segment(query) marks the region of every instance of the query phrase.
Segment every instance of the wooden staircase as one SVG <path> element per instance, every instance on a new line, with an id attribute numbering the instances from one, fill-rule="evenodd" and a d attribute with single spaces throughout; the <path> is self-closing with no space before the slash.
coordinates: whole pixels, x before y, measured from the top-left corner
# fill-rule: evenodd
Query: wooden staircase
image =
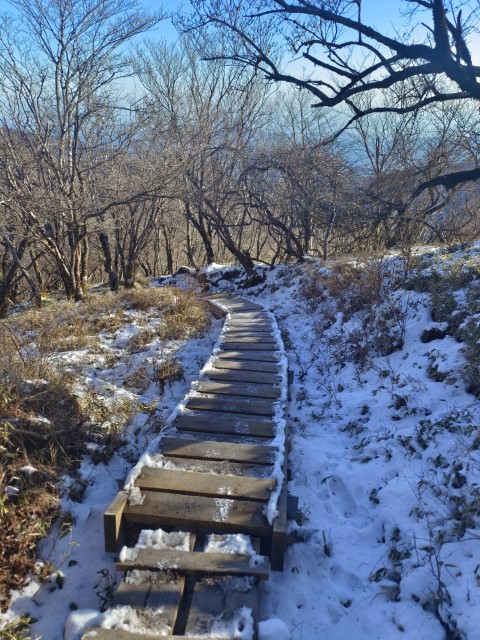
<path id="1" fill-rule="evenodd" d="M 140 530 L 161 528 L 166 531 L 189 532 L 189 549 L 153 548 L 129 548 L 116 563 L 117 570 L 125 573 L 115 594 L 114 605 L 134 607 L 137 617 L 133 629 L 90 628 L 82 638 L 122 639 L 200 637 L 204 640 L 214 634 L 214 638 L 255 637 L 258 580 L 268 579 L 270 569 L 283 570 L 286 543 L 287 499 L 286 480 L 277 487 L 279 466 L 286 479 L 286 459 L 280 456 L 285 444 L 284 423 L 287 375 L 283 349 L 273 317 L 260 306 L 233 295 L 223 294 L 208 297 L 213 313 L 227 318 L 220 346 L 189 395 L 183 412 L 173 421 L 173 432 L 160 440 L 161 468 L 143 466 L 134 483 L 143 500 L 129 502 L 129 492 L 121 490 L 105 513 L 105 549 L 117 553 L 122 546 L 136 544 Z M 256 555 L 205 551 L 206 541 L 212 536 L 241 535 L 248 537 Z M 273 492 L 276 496 L 278 516 L 270 523 L 266 514 Z"/>

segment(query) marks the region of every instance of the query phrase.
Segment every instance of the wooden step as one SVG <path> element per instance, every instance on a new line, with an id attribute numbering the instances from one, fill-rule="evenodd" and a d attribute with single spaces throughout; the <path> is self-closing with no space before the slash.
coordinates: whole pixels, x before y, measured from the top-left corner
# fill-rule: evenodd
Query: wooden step
<path id="1" fill-rule="evenodd" d="M 269 333 L 265 332 L 261 333 L 245 329 L 241 330 L 237 329 L 227 329 L 223 334 L 223 340 L 231 342 L 249 342 L 258 343 L 256 342 L 272 343 L 277 344 L 273 333 Z"/>
<path id="2" fill-rule="evenodd" d="M 276 429 L 276 424 L 272 421 L 241 414 L 233 416 L 219 415 L 215 413 L 205 412 L 198 414 L 182 414 L 174 421 L 174 425 L 177 430 L 184 432 L 204 433 L 208 436 L 209 433 L 237 436 L 244 436 L 264 438 L 270 438 L 274 437 Z"/>
<path id="3" fill-rule="evenodd" d="M 139 487 L 142 491 L 145 490 L 211 497 L 227 497 L 233 499 L 245 499 L 263 502 L 268 501 L 276 483 L 274 479 L 268 479 L 222 475 L 217 475 L 206 473 L 180 471 L 157 468 L 143 467 L 140 475 L 135 482 L 135 486 Z"/>
<path id="4" fill-rule="evenodd" d="M 181 530 L 188 530 L 224 533 L 243 533 L 254 536 L 265 537 L 270 536 L 272 529 L 263 512 L 264 504 L 260 502 L 222 498 L 212 498 L 148 491 L 142 491 L 143 503 L 138 505 L 126 505 L 122 515 L 126 523 L 138 523 L 144 527 L 177 527 Z"/>
<path id="5" fill-rule="evenodd" d="M 239 331 L 226 331 L 223 335 L 223 342 L 230 342 L 254 344 L 274 344 L 278 348 L 275 338 L 271 333 L 242 333 Z"/>
<path id="6" fill-rule="evenodd" d="M 279 364 L 277 364 L 266 362 L 261 362 L 249 360 L 232 360 L 216 357 L 212 362 L 212 366 L 216 369 L 224 370 L 223 369 L 242 371 L 249 371 L 265 373 L 272 373 L 278 375 L 280 370 Z"/>
<path id="7" fill-rule="evenodd" d="M 164 455 L 164 461 L 170 464 L 170 467 L 176 469 L 183 469 L 186 471 L 195 471 L 205 473 L 211 473 L 231 475 L 258 477 L 269 477 L 271 467 L 262 464 L 220 460 L 213 460 L 183 457 L 173 457 Z"/>
<path id="8" fill-rule="evenodd" d="M 275 352 L 265 352 L 257 350 L 249 351 L 227 350 L 222 350 L 216 356 L 221 359 L 238 360 L 251 360 L 261 362 L 274 363 L 278 363 L 279 359 Z"/>
<path id="9" fill-rule="evenodd" d="M 266 334 L 267 336 L 272 334 L 272 327 L 271 323 L 262 321 L 238 322 L 234 320 L 229 320 L 227 326 L 227 331 L 241 332 L 245 332 L 261 336 Z"/>
<path id="10" fill-rule="evenodd" d="M 267 343 L 265 342 L 232 342 L 224 340 L 221 346 L 223 350 L 238 351 L 260 351 L 273 352 L 278 351 L 278 347 L 276 343 L 272 342 Z"/>
<path id="11" fill-rule="evenodd" d="M 281 393 L 280 388 L 269 385 L 234 383 L 211 381 L 202 381 L 197 382 L 196 391 L 200 393 L 226 395 L 252 398 L 275 399 L 279 398 Z"/>
<path id="12" fill-rule="evenodd" d="M 120 491 L 108 507 L 104 513 L 104 539 L 105 551 L 113 553 L 117 551 L 119 546 L 123 545 L 122 519 L 123 511 L 126 505 L 127 505 L 128 495 L 126 491 Z"/>
<path id="13" fill-rule="evenodd" d="M 161 453 L 173 457 L 184 457 L 197 459 L 227 461 L 269 465 L 275 462 L 276 449 L 274 447 L 242 444 L 221 443 L 212 441 L 205 441 L 199 442 L 194 440 L 175 438 L 162 438 L 160 447 Z"/>
<path id="14" fill-rule="evenodd" d="M 82 636 L 82 640 L 160 640 L 185 640 L 185 635 L 163 635 L 159 636 L 158 631 L 153 630 L 150 634 L 141 634 L 119 629 L 106 629 L 89 627 Z M 189 635 L 187 640 L 211 640 L 208 636 L 201 634 L 199 635 Z M 233 636 L 229 635 L 222 636 L 215 634 L 214 640 L 232 640 Z"/>
<path id="15" fill-rule="evenodd" d="M 257 556 L 255 564 L 252 563 L 252 557 L 247 555 L 213 552 L 190 552 L 167 549 L 137 549 L 135 560 L 115 563 L 118 571 L 129 570 L 133 569 L 159 571 L 172 571 L 176 573 L 191 575 L 200 574 L 219 575 L 252 576 L 258 579 L 269 579 L 269 559 L 264 556 Z"/>
<path id="16" fill-rule="evenodd" d="M 152 630 L 151 634 L 140 634 L 119 629 L 106 629 L 89 627 L 82 636 L 82 640 L 151 640 L 159 638 L 158 632 Z M 174 640 L 175 636 L 162 636 L 162 640 Z M 195 640 L 195 638 L 191 638 L 188 640 Z M 176 636 L 176 640 L 181 636 Z M 203 640 L 207 640 L 204 637 Z"/>
<path id="17" fill-rule="evenodd" d="M 281 376 L 273 373 L 265 373 L 253 371 L 249 371 L 229 369 L 210 369 L 203 374 L 205 379 L 213 381 L 220 381 L 236 383 L 248 383 L 266 385 L 279 385 L 281 382 Z"/>
<path id="18" fill-rule="evenodd" d="M 219 412 L 225 414 L 245 414 L 259 416 L 273 417 L 275 414 L 275 406 L 273 400 L 250 398 L 241 398 L 234 396 L 222 396 L 212 397 L 194 396 L 189 398 L 186 404 L 186 408 L 190 410 Z"/>

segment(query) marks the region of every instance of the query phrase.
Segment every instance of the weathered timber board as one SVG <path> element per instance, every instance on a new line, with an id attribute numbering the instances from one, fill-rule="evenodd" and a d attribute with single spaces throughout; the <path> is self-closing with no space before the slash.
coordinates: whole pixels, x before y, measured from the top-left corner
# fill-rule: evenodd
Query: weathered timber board
<path id="1" fill-rule="evenodd" d="M 82 637 L 82 640 L 153 640 L 151 639 L 160 640 L 186 640 L 184 635 L 159 635 L 157 631 L 152 631 L 151 634 L 140 634 L 136 632 L 131 632 L 119 629 L 113 629 L 89 628 Z M 204 636 L 194 636 L 190 635 L 187 640 L 209 640 L 209 638 Z M 224 639 L 222 637 L 215 635 L 215 640 L 229 640 L 233 637 L 227 635 Z"/>
<path id="2" fill-rule="evenodd" d="M 234 331 L 226 331 L 223 335 L 224 342 L 244 343 L 257 344 L 274 345 L 278 349 L 277 344 L 273 335 L 268 333 L 241 332 L 236 330 Z"/>
<path id="3" fill-rule="evenodd" d="M 246 555 L 225 553 L 197 553 L 167 549 L 139 549 L 134 560 L 116 563 L 117 570 L 122 571 L 134 569 L 160 571 L 171 571 L 189 575 L 200 574 L 225 574 L 241 576 L 246 575 L 253 576 L 259 579 L 269 579 L 269 559 L 264 556 L 258 556 L 254 565 L 251 556 Z"/>
<path id="4" fill-rule="evenodd" d="M 178 431 L 183 431 L 198 432 L 207 434 L 209 433 L 267 438 L 274 437 L 276 426 L 274 422 L 269 420 L 257 419 L 247 415 L 238 415 L 232 416 L 220 415 L 213 413 L 205 412 L 200 414 L 185 414 L 181 415 L 175 420 L 174 425 Z"/>
<path id="5" fill-rule="evenodd" d="M 228 460 L 234 462 L 243 462 L 251 464 L 264 464 L 269 465 L 274 463 L 276 451 L 275 447 L 240 444 L 219 443 L 212 441 L 208 441 L 198 442 L 193 440 L 176 438 L 163 438 L 161 442 L 161 452 L 165 455 L 173 457 L 180 457 L 195 458 L 213 460 Z"/>
<path id="6" fill-rule="evenodd" d="M 212 460 L 183 457 L 173 457 L 165 455 L 164 460 L 169 463 L 170 467 L 177 469 L 183 469 L 187 471 L 196 471 L 204 473 L 211 473 L 244 476 L 261 477 L 269 477 L 271 473 L 271 467 L 267 465 L 241 462 Z"/>
<path id="7" fill-rule="evenodd" d="M 113 604 L 118 607 L 127 605 L 137 609 L 162 609 L 161 624 L 163 633 L 172 633 L 177 615 L 177 612 L 184 586 L 184 579 L 180 576 L 176 578 L 163 575 L 158 572 L 143 573 L 143 579 L 140 583 L 138 576 L 130 583 L 127 575 L 120 584 L 115 594 Z M 157 626 L 159 619 L 151 621 Z"/>
<path id="8" fill-rule="evenodd" d="M 119 629 L 88 628 L 82 636 L 82 640 L 150 640 L 159 638 L 158 633 L 152 630 L 152 634 L 140 634 Z M 162 640 L 167 640 L 173 638 L 173 636 L 162 636 Z M 196 640 L 191 638 L 188 640 Z"/>
<path id="9" fill-rule="evenodd" d="M 237 383 L 248 383 L 264 385 L 279 385 L 281 382 L 281 378 L 279 375 L 267 373 L 227 369 L 221 370 L 211 369 L 204 373 L 204 378 L 213 381 L 219 381 Z"/>
<path id="10" fill-rule="evenodd" d="M 264 325 L 269 327 L 271 332 L 272 324 L 271 319 L 267 315 L 263 314 L 245 313 L 241 313 L 235 312 L 235 321 L 241 322 L 242 326 L 246 326 L 250 323 L 263 323 Z"/>
<path id="11" fill-rule="evenodd" d="M 234 499 L 244 499 L 265 502 L 269 500 L 271 493 L 275 486 L 275 480 L 268 479 L 209 474 L 194 472 L 186 472 L 157 468 L 143 467 L 140 475 L 135 482 L 136 486 L 143 490 L 155 491 L 212 497 L 226 497 Z"/>
<path id="12" fill-rule="evenodd" d="M 197 382 L 196 391 L 200 393 L 216 394 L 254 398 L 276 399 L 280 397 L 281 393 L 280 388 L 269 385 L 264 385 L 248 383 L 234 383 L 210 381 L 202 381 Z"/>
<path id="13" fill-rule="evenodd" d="M 278 345 L 273 342 L 268 343 L 264 342 L 232 342 L 224 339 L 221 346 L 223 350 L 240 351 L 258 351 L 273 352 L 278 351 Z"/>
<path id="14" fill-rule="evenodd" d="M 226 498 L 211 498 L 200 496 L 189 496 L 181 494 L 173 494 L 149 491 L 142 491 L 144 499 L 142 505 L 127 505 L 122 516 L 127 522 L 138 523 L 148 527 L 160 527 L 165 526 L 192 529 L 196 531 L 201 531 L 229 533 L 242 533 L 266 537 L 270 535 L 272 529 L 263 513 L 264 503 L 244 500 L 234 500 Z"/>
<path id="15" fill-rule="evenodd" d="M 287 519 L 288 497 L 287 474 L 287 456 L 285 455 L 283 463 L 283 470 L 284 478 L 282 488 L 278 500 L 277 506 L 278 514 L 273 523 L 270 557 L 271 557 L 272 569 L 276 571 L 283 571 L 284 567 L 284 561 L 287 543 Z"/>
<path id="16" fill-rule="evenodd" d="M 211 363 L 214 368 L 224 370 L 249 371 L 267 373 L 279 374 L 280 368 L 278 364 L 246 360 L 234 360 L 224 359 L 216 357 Z"/>
<path id="17" fill-rule="evenodd" d="M 268 320 L 239 320 L 234 317 L 228 320 L 226 324 L 227 330 L 242 331 L 249 331 L 252 333 L 272 333 L 272 323 Z"/>
<path id="18" fill-rule="evenodd" d="M 104 536 L 105 550 L 108 552 L 116 552 L 122 541 L 121 523 L 123 510 L 127 504 L 128 494 L 124 491 L 120 491 L 106 510 L 104 514 Z"/>
<path id="19" fill-rule="evenodd" d="M 249 590 L 239 590 L 237 579 L 224 577 L 226 578 L 206 579 L 196 582 L 187 625 L 185 632 L 190 638 L 192 634 L 205 634 L 206 638 L 214 630 L 214 626 L 220 619 L 230 633 L 224 637 L 230 640 L 241 636 L 243 628 L 234 629 L 232 622 L 238 618 L 240 610 L 244 607 L 251 610 L 255 626 L 258 606 L 258 588 L 257 583 L 253 581 Z"/>
<path id="20" fill-rule="evenodd" d="M 275 416 L 275 408 L 273 400 L 230 396 L 207 397 L 195 396 L 188 399 L 185 407 L 190 410 L 201 410 L 217 412 L 227 414 L 244 414 L 271 417 Z"/>
<path id="21" fill-rule="evenodd" d="M 218 358 L 222 359 L 237 360 L 251 360 L 261 362 L 278 363 L 279 359 L 275 353 L 269 352 L 264 352 L 256 350 L 254 351 L 241 351 L 226 350 L 218 352 Z"/>

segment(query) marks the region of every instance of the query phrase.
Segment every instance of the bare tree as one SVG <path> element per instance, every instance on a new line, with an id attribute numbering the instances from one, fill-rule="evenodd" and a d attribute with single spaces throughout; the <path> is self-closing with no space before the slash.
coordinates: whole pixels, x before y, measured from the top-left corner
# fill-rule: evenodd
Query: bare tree
<path id="1" fill-rule="evenodd" d="M 218 28 L 217 45 L 211 48 L 210 57 L 230 60 L 259 72 L 269 81 L 288 83 L 308 92 L 313 97 L 313 107 L 345 106 L 351 112 L 343 128 L 370 114 L 384 112 L 406 115 L 433 104 L 461 100 L 480 99 L 480 66 L 475 65 L 469 40 L 478 33 L 480 25 L 478 3 L 470 0 L 403 0 L 404 12 L 399 18 L 403 26 L 392 36 L 386 31 L 369 26 L 363 21 L 361 0 L 325 0 L 318 2 L 311 0 L 268 0 L 258 3 L 253 0 L 192 0 L 197 16 L 180 22 L 185 26 L 201 28 L 202 38 L 212 24 Z M 455 168 L 417 185 L 413 198 L 425 190 L 435 187 L 452 188 L 461 183 L 480 177 L 480 166 Z M 299 74 L 289 70 L 288 62 L 299 59 L 308 67 L 307 74 Z M 363 106 L 359 96 L 371 95 L 368 107 Z"/>
<path id="2" fill-rule="evenodd" d="M 91 221 L 102 217 L 110 208 L 118 205 L 106 183 L 96 185 L 97 176 L 127 148 L 131 137 L 131 123 L 126 113 L 127 101 L 119 92 L 119 81 L 132 74 L 132 68 L 122 49 L 132 38 L 156 25 L 162 16 L 141 9 L 132 0 L 11 0 L 19 17 L 0 33 L 0 139 L 2 146 L 2 175 L 0 191 L 6 198 L 13 199 L 23 220 L 37 240 L 54 259 L 67 296 L 79 300 L 83 296 L 88 271 L 89 237 Z M 122 193 L 119 202 L 129 200 L 130 194 Z"/>
<path id="3" fill-rule="evenodd" d="M 266 118 L 264 114 L 266 92 L 259 82 L 248 77 L 238 68 L 229 67 L 218 61 L 202 62 L 187 40 L 174 51 L 162 44 L 152 44 L 141 60 L 140 76 L 149 94 L 148 107 L 157 136 L 160 131 L 173 161 L 178 168 L 178 179 L 171 194 L 182 201 L 185 218 L 201 238 L 208 264 L 215 260 L 215 238 L 219 239 L 222 245 L 251 275 L 255 271 L 252 257 L 241 241 L 249 220 L 239 192 L 242 160 Z"/>

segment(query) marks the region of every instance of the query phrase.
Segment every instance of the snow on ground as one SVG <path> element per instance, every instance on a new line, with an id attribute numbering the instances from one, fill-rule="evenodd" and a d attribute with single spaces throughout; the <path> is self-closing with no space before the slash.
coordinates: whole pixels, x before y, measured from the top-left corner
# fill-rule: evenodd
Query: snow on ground
<path id="1" fill-rule="evenodd" d="M 438 328 L 440 336 L 448 323 L 432 322 L 432 297 L 438 317 L 450 293 L 435 285 L 432 292 L 379 289 L 377 302 L 355 311 L 362 288 L 352 287 L 351 301 L 345 288 L 349 279 L 332 283 L 333 295 L 326 293 L 322 278 L 330 271 L 309 266 L 279 267 L 267 273 L 267 280 L 251 298 L 263 303 L 276 314 L 287 344 L 290 368 L 295 374 L 289 410 L 291 493 L 299 495 L 301 516 L 290 528 L 291 539 L 299 540 L 288 549 L 285 571 L 262 584 L 261 619 L 280 618 L 288 625 L 292 640 L 394 639 L 427 640 L 480 637 L 480 536 L 478 532 L 480 503 L 479 402 L 466 389 L 462 374 L 467 367 L 462 343 L 451 335 L 425 343 L 419 339 L 424 331 Z M 446 311 L 453 317 L 462 313 L 476 319 L 480 267 L 479 246 L 466 253 L 440 254 L 425 258 L 418 270 L 429 284 L 447 280 L 453 289 L 457 308 Z M 401 265 L 393 258 L 380 266 L 385 283 Z M 463 303 L 470 298 L 471 308 Z"/>
<path id="2" fill-rule="evenodd" d="M 399 258 L 367 262 L 362 278 L 348 264 L 326 269 L 310 259 L 305 265 L 281 266 L 266 272 L 265 283 L 240 293 L 268 307 L 277 317 L 294 377 L 288 415 L 290 491 L 301 499 L 298 522 L 290 522 L 290 545 L 284 573 L 272 573 L 269 581 L 261 584 L 260 640 L 386 640 L 478 639 L 480 624 L 480 436 L 478 399 L 465 388 L 479 394 L 476 373 L 480 356 L 480 309 L 479 305 L 480 249 L 478 244 L 465 250 L 418 252 L 419 265 L 411 272 L 407 288 L 395 287 L 396 278 L 405 266 Z M 69 608 L 96 609 L 112 590 L 113 568 L 110 555 L 103 554 L 102 511 L 115 494 L 117 479 L 124 478 L 154 434 L 147 431 L 144 418 L 136 419 L 129 430 L 137 443 L 119 451 L 107 466 L 84 459 L 82 474 L 89 482 L 83 503 L 66 504 L 76 521 L 71 538 L 59 540 L 52 534 L 42 548 L 43 559 L 50 558 L 64 574 L 63 580 L 40 586 L 34 579 L 23 592 L 15 595 L 10 614 L 28 613 L 39 619 L 32 629 L 46 640 L 60 640 Z M 182 358 L 189 382 L 197 377 L 199 359 L 207 358 L 214 342 L 208 338 L 185 345 Z M 235 290 L 235 270 L 208 269 L 216 290 Z M 171 412 L 186 390 L 186 384 L 178 383 L 161 398 L 163 416 Z M 97 379 L 109 377 L 115 395 L 115 375 L 101 367 Z M 145 402 L 151 402 L 158 390 L 145 390 Z M 94 384 L 93 370 L 85 375 Z"/>

